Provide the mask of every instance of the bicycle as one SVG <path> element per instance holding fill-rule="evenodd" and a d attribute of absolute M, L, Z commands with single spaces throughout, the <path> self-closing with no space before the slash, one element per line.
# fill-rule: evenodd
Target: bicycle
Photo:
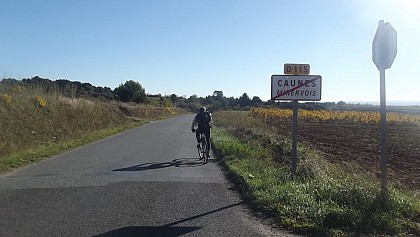
<path fill-rule="evenodd" d="M 198 152 L 198 154 L 200 158 L 200 161 L 202 158 L 205 164 L 208 162 L 210 146 L 209 148 L 207 138 L 205 134 L 205 133 L 202 132 L 200 135 L 200 142 L 198 148 L 197 146 Z"/>

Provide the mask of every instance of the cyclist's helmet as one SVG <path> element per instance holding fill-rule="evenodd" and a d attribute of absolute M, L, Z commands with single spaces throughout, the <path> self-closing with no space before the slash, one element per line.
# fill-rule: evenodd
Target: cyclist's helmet
<path fill-rule="evenodd" d="M 206 108 L 205 107 L 201 107 L 200 109 L 200 113 L 202 113 L 206 112 Z"/>

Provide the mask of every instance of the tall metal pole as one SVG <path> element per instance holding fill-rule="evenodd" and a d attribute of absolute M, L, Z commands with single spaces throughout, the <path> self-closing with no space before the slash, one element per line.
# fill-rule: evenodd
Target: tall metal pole
<path fill-rule="evenodd" d="M 381 179 L 382 197 L 386 199 L 388 191 L 387 188 L 387 166 L 388 160 L 387 153 L 388 149 L 387 132 L 387 124 L 386 117 L 387 113 L 386 108 L 386 101 L 385 78 L 385 69 L 381 69 L 380 72 L 380 98 L 381 120 L 380 126 L 381 136 L 381 149 L 380 153 L 381 157 Z"/>
<path fill-rule="evenodd" d="M 292 164 L 291 169 L 292 179 L 294 179 L 295 174 L 296 176 L 297 162 L 297 139 L 298 119 L 298 100 L 294 100 L 293 103 L 293 121 L 292 140 L 292 153 L 291 151 L 292 159 Z"/>

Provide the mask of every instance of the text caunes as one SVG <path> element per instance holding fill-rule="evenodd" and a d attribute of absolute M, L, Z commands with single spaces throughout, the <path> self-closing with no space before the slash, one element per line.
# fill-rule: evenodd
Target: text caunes
<path fill-rule="evenodd" d="M 315 81 L 307 80 L 278 80 L 278 86 L 285 87 L 291 87 L 300 86 L 304 84 L 305 87 L 315 87 L 316 85 Z"/>

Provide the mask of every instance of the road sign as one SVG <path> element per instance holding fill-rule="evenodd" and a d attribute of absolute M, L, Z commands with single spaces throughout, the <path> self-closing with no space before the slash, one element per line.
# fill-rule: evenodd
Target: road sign
<path fill-rule="evenodd" d="M 390 68 L 396 56 L 397 52 L 397 33 L 388 21 L 386 24 L 382 19 L 379 24 L 372 43 L 372 59 L 379 71 L 380 70 L 384 70 Z"/>
<path fill-rule="evenodd" d="M 378 27 L 373 40 L 372 45 L 372 59 L 380 73 L 380 108 L 381 120 L 380 124 L 381 144 L 380 154 L 381 158 L 381 182 L 382 196 L 384 200 L 388 196 L 387 179 L 387 169 L 388 159 L 387 155 L 388 151 L 387 123 L 386 118 L 387 117 L 386 104 L 385 72 L 386 69 L 390 68 L 396 56 L 397 52 L 397 33 L 388 21 L 386 24 L 382 19 L 378 24 Z"/>
<path fill-rule="evenodd" d="M 292 100 L 313 101 L 317 101 L 321 100 L 321 89 L 322 77 L 318 75 L 296 75 L 294 76 L 290 75 L 272 75 L 271 80 L 271 100 Z"/>
<path fill-rule="evenodd" d="M 305 75 L 309 75 L 310 71 L 310 65 L 308 64 L 284 64 L 284 74 Z"/>

